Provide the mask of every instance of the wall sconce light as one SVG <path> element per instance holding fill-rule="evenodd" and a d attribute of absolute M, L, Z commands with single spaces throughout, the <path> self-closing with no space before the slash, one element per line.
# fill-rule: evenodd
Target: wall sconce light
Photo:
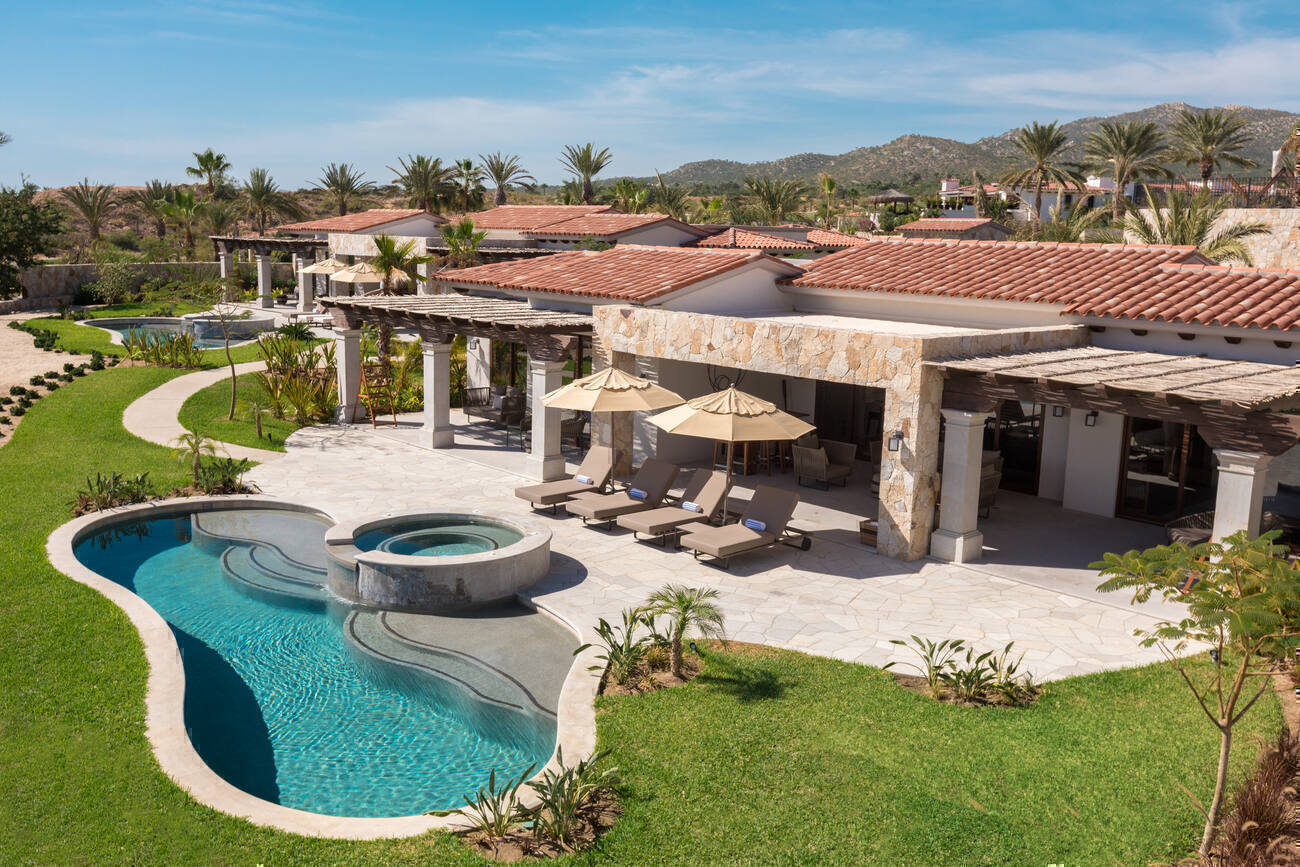
<path fill-rule="evenodd" d="M 472 336 L 467 338 L 467 350 L 477 350 L 478 346 L 478 338 Z"/>
<path fill-rule="evenodd" d="M 1064 417 L 1065 413 L 1065 407 L 1057 405 L 1059 406 L 1053 406 L 1052 411 L 1053 417 Z"/>
<path fill-rule="evenodd" d="M 891 452 L 897 452 L 901 449 L 905 436 L 903 431 L 899 430 L 890 435 L 887 441 L 887 450 Z"/>
<path fill-rule="evenodd" d="M 1084 425 L 1087 427 L 1095 427 L 1099 416 L 1099 412 L 1094 410 L 1087 413 L 1084 420 Z"/>

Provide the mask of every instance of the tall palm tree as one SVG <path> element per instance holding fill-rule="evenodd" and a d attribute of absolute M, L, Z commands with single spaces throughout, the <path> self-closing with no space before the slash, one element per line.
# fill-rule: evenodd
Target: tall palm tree
<path fill-rule="evenodd" d="M 1149 188 L 1144 188 L 1146 200 L 1152 204 L 1148 213 L 1131 212 L 1125 216 L 1124 230 L 1146 244 L 1179 245 L 1194 245 L 1202 255 L 1219 263 L 1233 258 L 1247 265 L 1252 264 L 1249 251 L 1242 239 L 1270 232 L 1267 224 L 1259 221 L 1237 224 L 1215 230 L 1216 219 L 1231 206 L 1231 196 L 1215 196 L 1205 187 L 1192 194 L 1178 190 L 1169 190 L 1162 208 Z"/>
<path fill-rule="evenodd" d="M 238 224 L 240 206 L 235 202 L 212 199 L 200 204 L 199 222 L 209 236 L 219 236 L 229 234 Z M 212 241 L 215 260 L 220 257 L 216 241 Z"/>
<path fill-rule="evenodd" d="M 456 222 L 441 226 L 441 235 L 448 248 L 447 263 L 454 268 L 470 267 L 479 264 L 478 246 L 487 235 L 487 231 L 476 231 L 472 218 L 466 217 Z"/>
<path fill-rule="evenodd" d="M 380 234 L 373 239 L 377 252 L 368 264 L 380 272 L 380 294 L 388 294 L 395 275 L 400 274 L 407 276 L 411 287 L 425 279 L 418 273 L 418 266 L 434 262 L 436 257 L 415 253 L 415 239 L 407 239 L 401 242 L 386 234 Z"/>
<path fill-rule="evenodd" d="M 819 187 L 823 195 L 825 216 L 825 224 L 828 230 L 831 226 L 831 219 L 833 212 L 833 205 L 837 184 L 834 178 L 826 173 L 819 174 Z"/>
<path fill-rule="evenodd" d="M 280 189 L 267 170 L 263 168 L 255 168 L 250 171 L 249 177 L 243 188 L 250 214 L 254 216 L 257 223 L 259 234 L 265 234 L 268 220 L 272 215 L 293 219 L 302 217 L 304 212 L 292 195 Z"/>
<path fill-rule="evenodd" d="M 174 224 L 182 231 L 186 248 L 192 254 L 195 248 L 193 230 L 203 213 L 203 204 L 197 200 L 193 190 L 184 185 L 176 190 L 173 199 L 164 205 L 163 210 L 166 219 Z"/>
<path fill-rule="evenodd" d="M 1112 219 L 1117 225 L 1124 214 L 1125 189 L 1128 183 L 1144 178 L 1172 176 L 1162 162 L 1165 155 L 1165 137 L 1154 123 L 1102 121 L 1097 130 L 1089 134 L 1085 142 L 1085 157 L 1095 168 L 1112 172 L 1116 188 L 1112 200 Z"/>
<path fill-rule="evenodd" d="M 1055 121 L 1043 126 L 1036 121 L 1016 131 L 1011 138 L 1011 144 L 1027 158 L 1029 165 L 1006 174 L 1002 180 L 1003 186 L 1015 188 L 1033 187 L 1033 218 L 1035 224 L 1041 223 L 1042 193 L 1043 187 L 1049 182 L 1053 183 L 1061 195 L 1071 183 L 1082 188 L 1086 182 L 1078 169 L 1062 161 L 1062 154 L 1069 144 L 1067 134 Z"/>
<path fill-rule="evenodd" d="M 456 160 L 453 166 L 453 177 L 457 187 L 460 209 L 462 213 L 467 213 L 476 208 L 471 208 L 472 203 L 481 204 L 484 191 L 482 183 L 486 176 L 485 171 L 470 158 Z"/>
<path fill-rule="evenodd" d="M 656 170 L 656 185 L 653 191 L 653 198 L 655 206 L 659 211 L 681 221 L 685 221 L 687 215 L 688 199 L 686 190 L 678 185 L 668 185 L 664 180 L 658 170 Z"/>
<path fill-rule="evenodd" d="M 61 190 L 61 196 L 89 225 L 89 238 L 92 243 L 99 239 L 104 222 L 112 212 L 116 210 L 120 203 L 114 186 L 110 184 L 91 184 L 86 177 L 80 184 Z"/>
<path fill-rule="evenodd" d="M 688 632 L 695 630 L 705 637 L 725 637 L 724 617 L 720 609 L 710 600 L 718 598 L 719 594 L 716 589 L 693 588 L 669 583 L 652 594 L 647 601 L 646 611 L 655 616 L 668 616 L 670 620 L 670 657 L 672 674 L 680 678 L 683 674 L 683 639 Z"/>
<path fill-rule="evenodd" d="M 411 155 L 404 159 L 399 159 L 400 171 L 390 166 L 387 168 L 394 173 L 396 182 L 401 186 L 408 197 L 411 205 L 430 213 L 436 213 L 444 202 L 448 185 L 453 169 L 442 165 L 440 158 L 433 158 L 423 155 Z"/>
<path fill-rule="evenodd" d="M 582 201 L 587 204 L 591 204 L 594 194 L 592 179 L 611 163 L 612 155 L 606 147 L 597 151 L 592 142 L 581 145 L 566 145 L 559 159 L 562 164 L 581 184 Z"/>
<path fill-rule="evenodd" d="M 318 179 L 316 189 L 326 191 L 337 207 L 339 217 L 347 214 L 350 202 L 373 190 L 376 185 L 371 181 L 363 181 L 365 172 L 358 172 L 347 163 L 339 164 L 332 163 L 322 169 L 322 177 Z"/>
<path fill-rule="evenodd" d="M 1208 181 L 1212 174 L 1224 163 L 1242 168 L 1257 167 L 1257 162 L 1237 153 L 1251 140 L 1246 130 L 1248 121 L 1240 117 L 1236 111 L 1214 111 L 1207 109 L 1201 112 L 1186 109 L 1181 112 L 1170 129 L 1173 144 L 1167 156 L 1170 160 L 1188 165 L 1197 165 L 1202 181 Z"/>
<path fill-rule="evenodd" d="M 802 182 L 797 180 L 782 180 L 767 176 L 745 178 L 745 186 L 756 199 L 755 207 L 759 220 L 768 225 L 773 225 L 781 222 L 797 212 L 806 190 Z"/>
<path fill-rule="evenodd" d="M 495 205 L 500 206 L 507 204 L 506 190 L 511 184 L 522 185 L 527 183 L 536 184 L 536 179 L 522 167 L 518 155 L 497 153 L 485 155 L 480 154 L 479 158 L 487 177 L 495 184 Z"/>
<path fill-rule="evenodd" d="M 166 215 L 162 207 L 174 198 L 175 190 L 172 184 L 155 179 L 149 181 L 142 190 L 134 190 L 126 195 L 125 200 L 139 211 L 142 216 L 153 221 L 157 238 L 164 238 L 166 233 Z"/>
<path fill-rule="evenodd" d="M 212 148 L 208 148 L 202 152 L 194 152 L 195 165 L 186 168 L 186 175 L 205 180 L 208 190 L 209 197 L 215 197 L 218 182 L 229 170 L 231 166 L 224 153 L 215 153 Z"/>

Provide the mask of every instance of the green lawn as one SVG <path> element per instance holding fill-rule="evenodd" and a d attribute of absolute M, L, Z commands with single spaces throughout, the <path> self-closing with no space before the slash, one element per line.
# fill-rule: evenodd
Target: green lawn
<path fill-rule="evenodd" d="M 879 670 L 787 652 L 710 652 L 707 671 L 690 686 L 647 696 L 599 700 L 598 732 L 626 780 L 623 819 L 590 859 L 637 863 L 784 862 L 1141 864 L 1180 857 L 1194 849 L 1199 817 L 1178 785 L 1206 795 L 1217 749 L 1214 734 L 1168 668 L 1156 666 L 1053 683 L 1033 709 L 966 709 L 940 705 L 900 689 Z M 141 366 L 92 374 L 39 401 L 0 454 L 0 554 L 7 567 L 0 598 L 0 863 L 466 863 L 476 860 L 445 836 L 363 843 L 307 839 L 263 829 L 199 806 L 160 772 L 144 737 L 145 662 L 135 630 L 113 604 L 53 570 L 44 556 L 45 538 L 69 516 L 67 504 L 86 475 L 100 471 L 150 472 L 160 487 L 181 482 L 183 473 L 166 450 L 126 434 L 120 413 L 133 399 L 182 372 Z M 1278 705 L 1271 694 L 1248 719 L 1245 730 L 1272 733 L 1280 726 Z M 1244 730 L 1236 757 L 1239 769 L 1254 757 L 1254 745 Z"/>
<path fill-rule="evenodd" d="M 259 439 L 247 402 L 250 398 L 265 401 L 264 391 L 257 385 L 253 374 L 245 374 L 238 377 L 238 385 L 235 421 L 228 420 L 230 401 L 230 385 L 228 377 L 192 395 L 184 404 L 179 414 L 179 422 L 189 430 L 198 430 L 217 441 L 283 452 L 285 438 L 300 427 L 289 418 L 275 419 L 269 412 L 263 413 L 263 437 Z"/>
<path fill-rule="evenodd" d="M 106 355 L 124 356 L 126 352 L 121 345 L 113 343 L 110 334 L 105 330 L 86 326 L 74 321 L 54 316 L 29 319 L 29 325 L 58 334 L 58 347 L 69 352 L 88 354 L 95 349 Z M 92 318 L 109 318 L 152 315 L 161 306 L 157 303 L 128 303 L 87 309 Z M 257 345 L 251 343 L 232 348 L 231 354 L 236 363 L 258 360 Z M 205 367 L 218 366 L 226 362 L 224 348 L 204 351 Z M 171 305 L 176 316 L 205 309 L 203 305 L 182 302 Z"/>

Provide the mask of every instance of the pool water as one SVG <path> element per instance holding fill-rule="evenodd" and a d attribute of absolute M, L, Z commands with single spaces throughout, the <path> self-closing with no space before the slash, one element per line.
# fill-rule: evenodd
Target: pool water
<path fill-rule="evenodd" d="M 410 556 L 450 556 L 481 553 L 510 545 L 522 540 L 523 536 L 518 530 L 492 522 L 469 519 L 462 517 L 445 518 L 408 518 L 374 526 L 357 535 L 353 543 L 359 551 L 381 551 Z"/>
<path fill-rule="evenodd" d="M 453 680 L 432 675 L 420 665 L 357 650 L 361 613 L 329 600 L 324 590 L 323 522 L 309 515 L 279 510 L 249 510 L 174 516 L 122 523 L 79 542 L 74 553 L 83 565 L 139 594 L 169 623 L 178 642 L 186 674 L 185 719 L 193 745 L 212 770 L 246 792 L 281 805 L 329 815 L 375 817 L 407 815 L 459 806 L 496 771 L 499 778 L 517 776 L 531 764 L 543 765 L 554 746 L 554 720 L 477 700 Z"/>
<path fill-rule="evenodd" d="M 131 337 L 138 338 L 142 336 L 147 340 L 160 341 L 177 336 L 185 332 L 180 328 L 169 324 L 153 322 L 142 322 L 128 325 L 114 325 L 105 327 L 122 335 L 124 339 Z M 220 338 L 195 338 L 194 342 L 197 347 L 205 349 L 224 347 L 224 340 Z M 238 342 L 232 339 L 232 343 Z"/>

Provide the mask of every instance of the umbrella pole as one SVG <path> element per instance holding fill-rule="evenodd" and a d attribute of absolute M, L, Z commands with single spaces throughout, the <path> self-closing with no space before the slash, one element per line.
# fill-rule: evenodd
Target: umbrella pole
<path fill-rule="evenodd" d="M 735 445 L 734 441 L 728 441 L 726 453 L 727 464 L 726 471 L 726 484 L 724 490 L 723 518 L 722 522 L 724 526 L 728 522 L 729 514 L 729 496 L 732 484 L 732 476 L 734 461 L 734 451 Z"/>

